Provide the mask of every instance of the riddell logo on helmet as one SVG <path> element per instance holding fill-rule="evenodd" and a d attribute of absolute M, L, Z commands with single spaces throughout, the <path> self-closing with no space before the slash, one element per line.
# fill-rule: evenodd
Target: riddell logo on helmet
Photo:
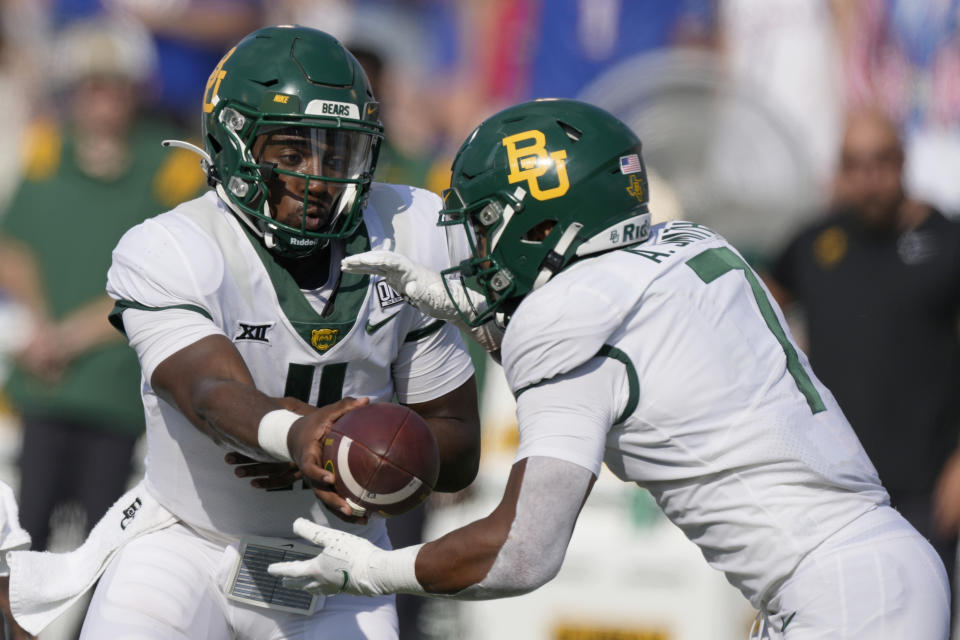
<path fill-rule="evenodd" d="M 306 238 L 290 237 L 289 241 L 291 245 L 302 246 L 312 246 L 317 244 L 317 240 L 315 239 Z"/>
<path fill-rule="evenodd" d="M 526 180 L 531 195 L 538 200 L 547 200 L 563 196 L 569 190 L 569 180 L 565 164 L 566 150 L 561 150 L 550 152 L 546 150 L 546 137 L 540 130 L 529 130 L 502 138 L 502 143 L 507 151 L 509 169 L 508 180 L 511 184 Z M 539 181 L 551 168 L 555 168 L 558 184 L 552 188 L 542 189 Z M 517 145 L 524 142 L 530 142 L 521 147 Z"/>

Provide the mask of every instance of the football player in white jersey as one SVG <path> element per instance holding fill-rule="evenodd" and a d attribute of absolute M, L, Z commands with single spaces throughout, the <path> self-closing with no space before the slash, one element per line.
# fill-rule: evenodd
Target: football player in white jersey
<path fill-rule="evenodd" d="M 106 287 L 117 303 L 111 319 L 138 353 L 143 371 L 142 395 L 147 419 L 146 474 L 142 489 L 117 521 L 152 530 L 99 552 L 110 559 L 89 607 L 81 638 L 389 639 L 398 636 L 393 596 L 371 600 L 347 595 L 324 600 L 281 588 L 264 570 L 268 560 L 296 552 L 311 553 L 292 539 L 288 523 L 298 517 L 350 531 L 380 546 L 389 546 L 382 517 L 356 510 L 332 492 L 332 474 L 320 466 L 320 437 L 337 417 L 369 400 L 400 401 L 424 417 L 436 434 L 441 454 L 440 491 L 456 491 L 471 483 L 479 463 L 479 423 L 472 366 L 456 327 L 429 317 L 407 303 L 380 278 L 340 272 L 341 258 L 373 249 L 389 249 L 440 270 L 451 264 L 445 231 L 434 225 L 440 198 L 417 188 L 371 182 L 383 132 L 374 98 L 361 66 L 334 38 L 317 30 L 295 27 L 268 27 L 250 34 L 226 54 L 209 78 L 203 98 L 203 149 L 172 141 L 200 152 L 212 191 L 129 230 L 115 249 Z M 235 472 L 223 460 L 228 450 L 264 463 Z M 250 472 L 272 490 L 251 487 Z M 272 474 L 277 462 L 296 473 Z"/>
<path fill-rule="evenodd" d="M 558 572 L 581 506 L 604 462 L 619 478 L 648 488 L 664 512 L 760 612 L 754 636 L 791 639 L 946 639 L 949 596 L 943 567 L 930 545 L 892 507 L 871 463 L 827 388 L 817 380 L 762 283 L 737 251 L 709 228 L 684 221 L 650 227 L 646 178 L 639 140 L 621 121 L 595 107 L 573 100 L 527 102 L 491 117 L 470 135 L 456 158 L 440 224 L 459 225 L 470 240 L 474 255 L 453 270 L 460 280 L 444 278 L 402 257 L 379 252 L 350 258 L 343 264 L 352 271 L 384 273 L 408 294 L 446 283 L 457 311 L 474 324 L 496 316 L 506 327 L 501 353 L 507 379 L 517 399 L 520 445 L 501 503 L 489 516 L 426 544 L 387 552 L 360 538 L 300 520 L 294 531 L 326 550 L 314 559 L 274 564 L 269 571 L 310 592 L 376 595 L 400 591 L 473 599 L 513 596 L 538 588 Z"/>

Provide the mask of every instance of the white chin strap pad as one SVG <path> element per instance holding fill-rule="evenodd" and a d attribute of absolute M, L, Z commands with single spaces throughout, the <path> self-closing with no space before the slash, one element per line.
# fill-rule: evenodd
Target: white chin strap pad
<path fill-rule="evenodd" d="M 574 222 L 565 231 L 551 252 L 558 255 L 562 258 L 566 253 L 576 236 L 583 226 L 582 224 Z M 533 291 L 537 289 L 548 281 L 557 272 L 545 265 L 541 269 L 532 287 Z"/>
<path fill-rule="evenodd" d="M 335 204 L 335 208 L 328 224 L 329 228 L 332 228 L 337 220 L 349 209 L 357 196 L 357 185 L 354 183 L 348 183 Z"/>

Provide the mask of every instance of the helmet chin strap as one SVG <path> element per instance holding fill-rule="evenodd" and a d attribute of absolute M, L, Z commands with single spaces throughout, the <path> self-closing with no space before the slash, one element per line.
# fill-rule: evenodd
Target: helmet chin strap
<path fill-rule="evenodd" d="M 580 223 L 574 222 L 566 229 L 555 246 L 545 257 L 538 275 L 533 284 L 531 290 L 535 290 L 544 284 L 560 270 L 563 265 L 565 255 L 571 245 L 577 234 L 584 226 Z"/>
<path fill-rule="evenodd" d="M 277 245 L 275 235 L 270 231 L 263 234 L 264 245 L 265 245 L 267 249 L 274 249 Z"/>
<path fill-rule="evenodd" d="M 340 195 L 336 205 L 336 209 L 333 213 L 328 224 L 328 228 L 332 230 L 337 221 L 348 207 L 351 206 L 356 195 L 357 189 L 356 184 L 350 183 L 345 186 L 343 191 Z"/>
<path fill-rule="evenodd" d="M 275 247 L 277 243 L 272 233 L 264 231 L 257 227 L 249 217 L 235 206 L 227 195 L 222 183 L 217 181 L 214 188 L 220 200 L 256 235 L 263 238 L 264 242 L 268 249 Z M 198 154 L 201 158 L 201 166 L 205 174 L 209 175 L 209 171 L 213 164 L 211 156 L 203 149 L 189 142 L 172 139 L 161 140 L 161 145 L 166 148 L 174 147 L 184 149 Z M 266 217 L 270 217 L 268 202 L 263 202 L 263 212 Z"/>
<path fill-rule="evenodd" d="M 222 183 L 217 183 L 215 190 L 219 198 L 236 216 L 243 223 L 257 236 L 263 238 L 265 244 L 268 248 L 272 248 L 276 246 L 276 242 L 273 233 L 260 229 L 250 218 L 249 216 L 233 204 L 227 195 Z M 270 217 L 270 215 L 268 203 L 264 202 L 263 207 L 263 212 L 265 216 Z"/>

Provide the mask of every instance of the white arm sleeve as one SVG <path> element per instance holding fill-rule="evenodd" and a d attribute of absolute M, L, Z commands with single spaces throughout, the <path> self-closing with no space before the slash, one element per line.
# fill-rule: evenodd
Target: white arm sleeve
<path fill-rule="evenodd" d="M 185 309 L 170 308 L 154 310 L 124 309 L 122 318 L 124 329 L 130 344 L 136 352 L 140 361 L 144 378 L 148 384 L 157 365 L 179 350 L 209 335 L 224 335 L 221 329 L 208 318 L 200 313 Z"/>
<path fill-rule="evenodd" d="M 619 362 L 605 358 L 594 358 L 573 370 L 526 390 L 518 397 L 517 410 L 521 438 L 516 460 L 527 459 L 514 520 L 507 537 L 488 573 L 481 582 L 458 593 L 456 597 L 462 599 L 485 599 L 512 596 L 532 591 L 552 579 L 560 569 L 580 508 L 592 481 L 600 472 L 608 430 L 619 415 L 626 398 L 627 383 L 625 369 Z"/>
<path fill-rule="evenodd" d="M 401 403 L 408 404 L 422 403 L 440 397 L 464 384 L 474 372 L 471 360 L 458 329 L 452 325 L 431 319 L 429 323 L 409 334 L 401 346 L 392 366 L 392 373 L 398 398 Z"/>
<path fill-rule="evenodd" d="M 583 501 L 591 485 L 594 475 L 582 467 L 562 460 L 544 457 L 532 457 L 527 460 L 514 519 L 507 538 L 489 571 L 481 582 L 459 592 L 453 597 L 470 600 L 491 599 L 515 596 L 530 592 L 545 584 L 559 572 Z"/>
<path fill-rule="evenodd" d="M 480 581 L 454 594 L 426 593 L 416 579 L 415 565 L 418 548 L 408 548 L 393 552 L 375 551 L 357 557 L 354 537 L 309 524 L 301 534 L 317 543 L 313 529 L 323 536 L 333 536 L 325 545 L 332 549 L 312 561 L 292 563 L 282 574 L 304 581 L 305 585 L 346 588 L 346 592 L 370 595 L 395 592 L 414 593 L 433 597 L 472 600 L 503 598 L 530 592 L 552 579 L 560 570 L 581 506 L 601 466 L 607 432 L 622 411 L 620 398 L 628 391 L 624 366 L 619 361 L 597 357 L 566 373 L 528 389 L 519 397 L 520 444 L 517 460 L 526 459 L 515 511 L 506 539 L 498 551 L 488 572 Z M 349 585 L 335 573 L 345 569 Z"/>

